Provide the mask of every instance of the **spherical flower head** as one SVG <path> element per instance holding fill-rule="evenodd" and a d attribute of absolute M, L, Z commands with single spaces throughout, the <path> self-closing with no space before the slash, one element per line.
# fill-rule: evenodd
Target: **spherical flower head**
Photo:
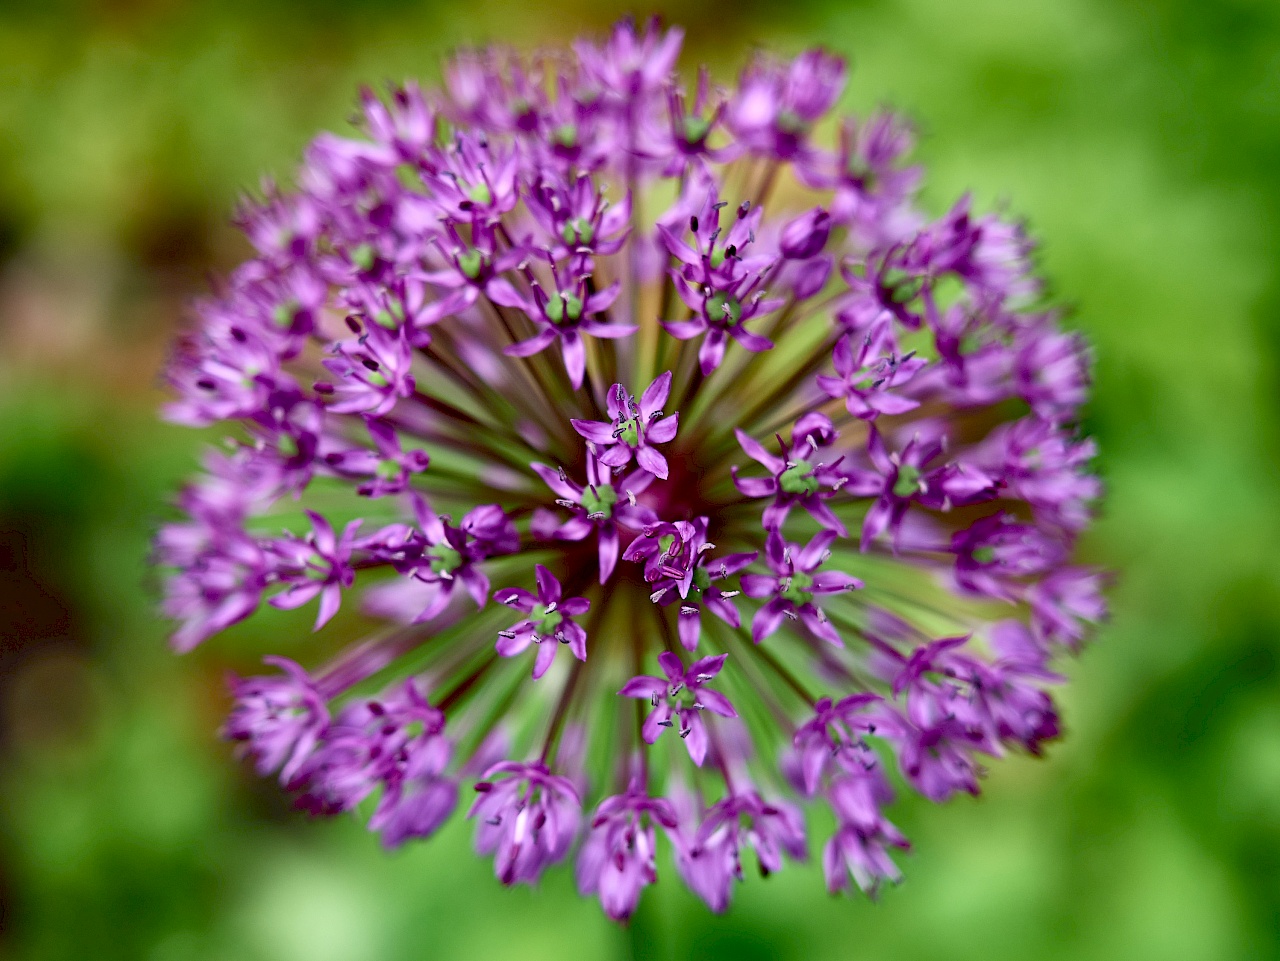
<path fill-rule="evenodd" d="M 623 922 L 668 868 L 714 911 L 726 911 L 752 857 L 765 877 L 809 855 L 805 807 L 828 808 L 821 858 L 828 888 L 876 893 L 899 878 L 907 840 L 890 820 L 891 778 L 932 802 L 979 791 L 986 766 L 1013 750 L 1039 756 L 1062 731 L 1050 688 L 1065 681 L 1055 659 L 1079 650 L 1105 615 L 1106 574 L 1075 560 L 1101 490 L 1078 415 L 1089 394 L 1090 350 L 1046 298 L 1025 227 L 962 199 L 932 214 L 918 203 L 911 129 L 893 114 L 833 117 L 848 74 L 842 58 L 816 49 L 786 61 L 758 54 L 727 88 L 702 69 L 687 90 L 677 74 L 682 31 L 623 20 L 606 37 L 530 58 L 505 48 L 461 52 L 445 65 L 443 87 L 361 91 L 359 134 L 318 136 L 289 190 L 268 185 L 236 213 L 254 254 L 206 299 L 171 355 L 169 419 L 231 435 L 230 447 L 211 452 L 154 541 L 176 651 L 187 652 L 264 607 L 311 609 L 323 643 L 266 659 L 276 673 L 234 680 L 224 735 L 311 815 L 359 814 L 388 849 L 430 837 L 454 815 L 460 791 L 474 789 L 475 846 L 503 884 L 530 883 L 573 856 L 578 890 Z"/>

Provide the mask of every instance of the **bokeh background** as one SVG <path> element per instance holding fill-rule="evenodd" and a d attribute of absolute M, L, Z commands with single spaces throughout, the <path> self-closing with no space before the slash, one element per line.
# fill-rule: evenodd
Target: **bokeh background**
<path fill-rule="evenodd" d="M 500 38 L 528 45 L 605 27 L 623 9 L 611 2 L 480 0 L 454 5 L 406 0 L 92 0 L 0 2 L 0 947 L 0 958 L 285 961 L 488 958 L 977 959 L 1226 959 L 1280 957 L 1280 390 L 1280 4 L 1263 0 L 746 0 L 668 5 L 665 14 L 689 28 L 688 62 L 708 59 L 725 77 L 756 43 L 790 52 L 819 41 L 852 58 L 849 107 L 896 104 L 920 123 L 930 208 L 939 213 L 962 190 L 1026 216 L 1043 242 L 1044 269 L 1098 349 L 1097 387 L 1087 424 L 1100 440 L 1109 497 L 1085 553 L 1119 572 L 1112 622 L 1074 664 L 1063 702 L 1068 737 L 1043 759 L 996 764 L 980 800 L 897 806 L 896 817 L 915 842 L 904 883 L 876 903 L 826 897 L 816 865 L 742 886 L 729 916 L 710 917 L 667 870 L 628 930 L 612 925 L 557 872 L 538 890 L 501 890 L 458 819 L 436 840 L 387 857 L 353 820 L 311 824 L 234 762 L 214 734 L 224 712 L 223 671 L 257 652 L 305 644 L 300 622 L 271 619 L 182 659 L 169 654 L 146 561 L 148 537 L 206 438 L 158 422 L 159 367 L 188 300 L 246 253 L 226 219 L 237 197 L 267 172 L 287 180 L 306 141 L 321 128 L 344 130 L 360 82 L 437 76 L 440 54 L 454 44 Z"/>

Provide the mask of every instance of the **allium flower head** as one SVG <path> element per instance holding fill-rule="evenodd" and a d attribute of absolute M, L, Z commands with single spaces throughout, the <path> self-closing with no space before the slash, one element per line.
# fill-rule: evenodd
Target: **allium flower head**
<path fill-rule="evenodd" d="M 230 449 L 211 453 L 155 541 L 177 650 L 187 651 L 263 607 L 315 609 L 314 627 L 332 637 L 310 654 L 295 638 L 262 676 L 234 680 L 225 735 L 313 815 L 357 811 L 388 847 L 433 834 L 468 794 L 477 848 L 504 884 L 529 883 L 572 856 L 579 888 L 622 921 L 669 865 L 712 910 L 726 910 L 751 858 L 766 875 L 809 855 L 804 805 L 826 806 L 835 828 L 816 843 L 830 890 L 895 882 L 908 841 L 889 819 L 893 780 L 934 801 L 977 790 L 985 762 L 1014 749 L 1039 754 L 1061 729 L 1048 687 L 1063 680 L 1050 663 L 1104 618 L 1103 575 L 1072 560 L 1101 488 L 1088 467 L 1096 449 L 1074 426 L 1088 389 L 1088 349 L 1043 301 L 1024 229 L 961 199 L 936 219 L 916 205 L 910 129 L 894 116 L 832 117 L 847 77 L 842 59 L 823 51 L 752 60 L 735 83 L 718 85 L 704 69 L 688 90 L 676 74 L 682 33 L 624 21 L 606 38 L 528 60 L 507 49 L 463 52 L 446 66 L 443 90 L 407 85 L 362 97 L 362 131 L 351 140 L 324 134 L 310 146 L 293 192 L 269 186 L 238 218 L 256 253 L 195 309 L 199 320 L 172 352 L 170 419 L 193 427 L 234 426 Z"/>

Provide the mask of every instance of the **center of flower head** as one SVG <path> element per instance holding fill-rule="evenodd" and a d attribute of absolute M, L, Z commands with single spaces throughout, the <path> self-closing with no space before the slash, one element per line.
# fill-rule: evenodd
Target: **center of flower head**
<path fill-rule="evenodd" d="M 583 491 L 581 497 L 581 504 L 586 510 L 589 516 L 597 515 L 602 519 L 611 518 L 613 506 L 618 502 L 618 496 L 612 485 L 606 483 L 587 487 Z"/>
<path fill-rule="evenodd" d="M 786 587 L 783 591 L 781 596 L 797 605 L 802 605 L 810 601 L 811 588 L 813 584 L 813 576 L 803 572 L 796 572 L 789 579 Z"/>
<path fill-rule="evenodd" d="M 575 322 L 581 318 L 584 305 L 582 299 L 573 294 L 566 292 L 559 292 L 549 299 L 545 309 L 546 316 L 554 323 Z"/>
<path fill-rule="evenodd" d="M 563 614 L 555 609 L 556 604 L 545 605 L 536 605 L 530 615 L 530 619 L 536 623 L 536 633 L 542 636 L 553 636 L 564 620 Z"/>
<path fill-rule="evenodd" d="M 436 574 L 451 573 L 462 565 L 462 558 L 459 552 L 447 544 L 443 543 L 434 546 L 430 567 L 431 571 Z"/>
<path fill-rule="evenodd" d="M 478 249 L 472 248 L 456 256 L 457 265 L 464 275 L 473 280 L 479 276 L 484 265 L 484 256 Z"/>
<path fill-rule="evenodd" d="M 742 310 L 740 302 L 732 296 L 722 293 L 718 293 L 706 301 L 705 311 L 709 321 L 729 327 L 736 325 L 740 319 Z"/>
<path fill-rule="evenodd" d="M 786 493 L 798 495 L 808 495 L 816 492 L 820 489 L 820 484 L 816 477 L 810 476 L 814 468 L 807 460 L 800 460 L 792 463 L 781 475 L 779 479 L 779 484 L 782 490 Z"/>
<path fill-rule="evenodd" d="M 977 563 L 986 565 L 992 563 L 996 557 L 996 551 L 994 547 L 988 546 L 984 546 L 976 549 L 972 552 L 972 557 Z"/>
<path fill-rule="evenodd" d="M 492 192 L 487 184 L 482 181 L 471 186 L 467 191 L 467 196 L 473 203 L 484 206 L 492 203 L 493 197 Z"/>
<path fill-rule="evenodd" d="M 399 462 L 390 458 L 380 460 L 375 470 L 376 476 L 385 481 L 394 481 L 400 477 L 402 468 Z"/>
<path fill-rule="evenodd" d="M 594 240 L 595 229 L 592 223 L 585 218 L 577 217 L 565 223 L 562 229 L 562 237 L 566 244 L 577 245 L 588 245 Z"/>
<path fill-rule="evenodd" d="M 902 498 L 911 497 L 922 490 L 920 469 L 910 464 L 901 464 L 898 469 L 897 476 L 892 489 L 895 495 Z"/>

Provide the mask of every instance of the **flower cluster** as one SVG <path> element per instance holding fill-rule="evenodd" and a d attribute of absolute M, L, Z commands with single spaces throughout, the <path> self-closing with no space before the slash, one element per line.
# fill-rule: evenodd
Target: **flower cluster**
<path fill-rule="evenodd" d="M 363 99 L 362 136 L 316 138 L 291 193 L 269 186 L 239 216 L 256 253 L 207 301 L 171 358 L 169 418 L 192 427 L 236 424 L 231 448 L 211 453 L 155 542 L 177 649 L 185 652 L 263 607 L 316 607 L 315 629 L 352 637 L 335 657 L 266 658 L 276 673 L 236 680 L 225 735 L 316 816 L 358 810 L 389 847 L 434 833 L 469 791 L 478 849 L 504 884 L 535 882 L 549 866 L 575 856 L 578 886 L 616 920 L 630 917 L 669 844 L 677 874 L 715 911 L 725 910 L 751 853 L 765 874 L 808 855 L 804 804 L 826 805 L 836 824 L 821 854 L 828 887 L 874 891 L 900 875 L 895 859 L 909 844 L 888 817 L 896 785 L 937 801 L 978 789 L 982 764 L 1013 749 L 1037 753 L 1058 733 L 1052 661 L 1104 617 L 1103 575 L 1072 560 L 1100 486 L 1088 470 L 1095 446 L 1074 429 L 1088 386 L 1088 350 L 1044 302 L 1023 228 L 961 200 L 936 220 L 916 206 L 911 129 L 892 115 L 831 121 L 846 78 L 842 60 L 817 49 L 787 61 L 757 55 L 732 85 L 677 80 L 681 32 L 627 22 L 564 55 L 525 58 L 503 48 L 458 54 L 438 91 L 407 84 Z"/>

